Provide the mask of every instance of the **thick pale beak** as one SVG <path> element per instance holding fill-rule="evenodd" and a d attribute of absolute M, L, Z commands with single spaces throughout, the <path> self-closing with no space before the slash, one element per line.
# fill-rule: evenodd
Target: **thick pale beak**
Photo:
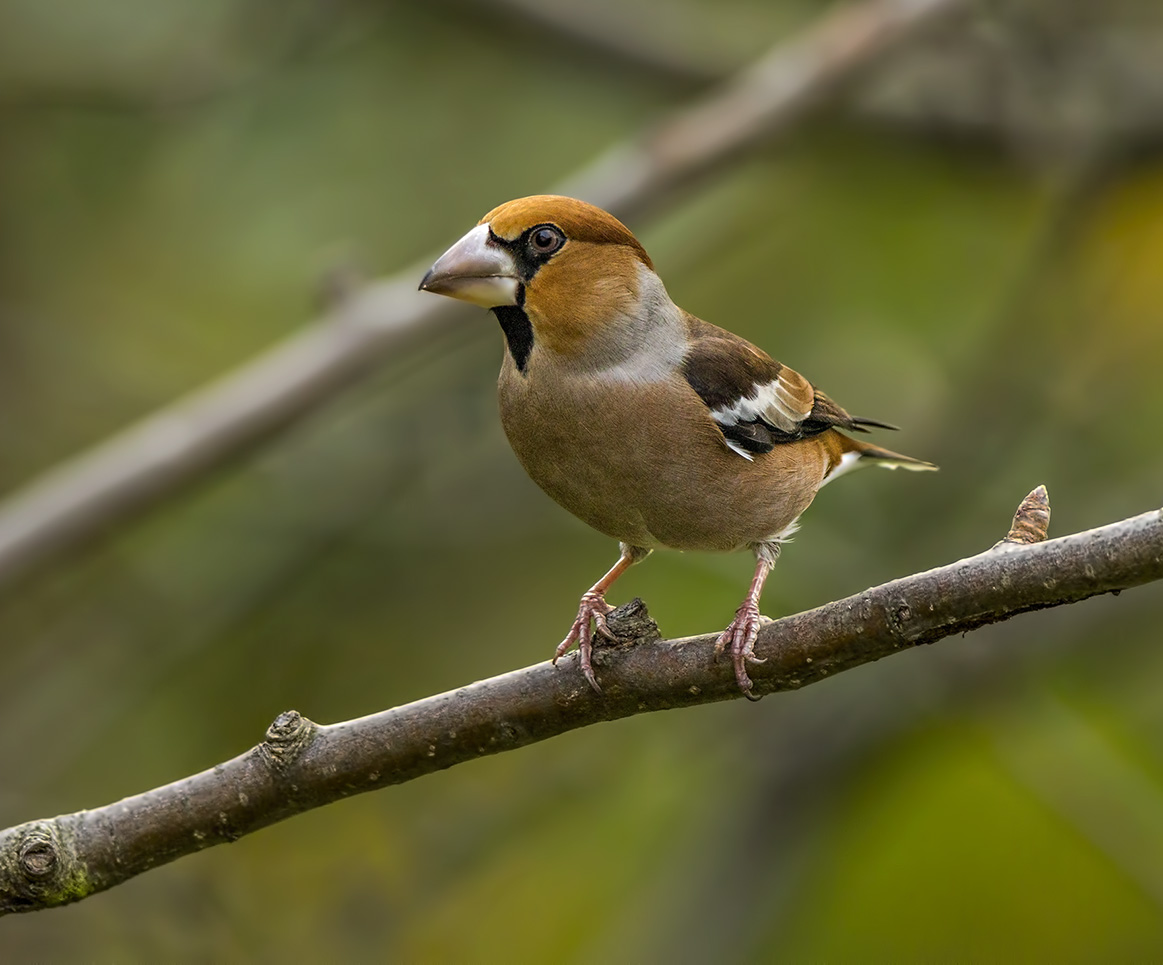
<path fill-rule="evenodd" d="M 419 289 L 463 300 L 488 308 L 516 305 L 519 280 L 512 256 L 503 248 L 490 241 L 488 225 L 478 225 L 447 250 L 435 263 L 422 280 Z"/>

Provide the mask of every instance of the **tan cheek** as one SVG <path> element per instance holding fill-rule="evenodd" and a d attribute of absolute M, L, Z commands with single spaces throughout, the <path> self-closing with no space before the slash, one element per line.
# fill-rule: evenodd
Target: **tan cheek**
<path fill-rule="evenodd" d="M 613 319 L 630 310 L 637 298 L 637 276 L 636 259 L 623 249 L 603 246 L 578 244 L 574 250 L 566 251 L 542 268 L 529 286 L 526 306 L 537 337 L 549 348 L 561 354 L 580 354 L 590 340 L 600 336 Z"/>

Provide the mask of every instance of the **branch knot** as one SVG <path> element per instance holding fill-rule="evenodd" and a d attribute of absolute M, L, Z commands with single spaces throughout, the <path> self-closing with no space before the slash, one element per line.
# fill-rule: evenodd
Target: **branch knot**
<path fill-rule="evenodd" d="M 1047 488 L 1043 485 L 1039 485 L 1022 500 L 1014 516 L 1010 530 L 1000 543 L 996 544 L 994 549 L 1004 548 L 1008 545 L 1026 545 L 1046 541 L 1051 514 Z"/>
<path fill-rule="evenodd" d="M 54 875 L 59 864 L 59 844 L 49 827 L 42 825 L 38 826 L 34 825 L 25 834 L 18 847 L 17 857 L 20 869 L 25 877 L 34 881 L 38 881 L 50 878 Z"/>
<path fill-rule="evenodd" d="M 290 710 L 279 714 L 267 729 L 264 743 L 259 745 L 260 750 L 276 771 L 281 771 L 290 766 L 304 751 L 314 736 L 318 726 L 295 710 Z"/>
<path fill-rule="evenodd" d="M 642 599 L 637 597 L 615 608 L 607 616 L 607 623 L 610 629 L 620 641 L 633 642 L 645 642 L 661 640 L 661 633 L 657 623 L 650 615 Z"/>
<path fill-rule="evenodd" d="M 0 907 L 12 910 L 56 906 L 83 898 L 93 890 L 86 875 L 76 859 L 70 837 L 63 834 L 58 819 L 48 821 L 37 821 L 15 828 L 0 840 L 0 871 L 4 872 L 0 891 Z"/>

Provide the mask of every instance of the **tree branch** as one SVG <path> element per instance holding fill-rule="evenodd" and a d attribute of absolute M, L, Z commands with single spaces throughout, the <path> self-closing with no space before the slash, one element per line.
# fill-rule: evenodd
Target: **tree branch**
<path fill-rule="evenodd" d="M 353 293 L 325 315 L 247 364 L 59 466 L 0 503 L 0 589 L 59 554 L 140 513 L 329 400 L 390 353 L 400 354 L 440 333 L 458 314 L 456 305 L 418 294 L 414 289 L 428 261 Z M 966 6 L 969 0 L 867 0 L 832 11 L 800 36 L 781 45 L 685 109 L 607 152 L 556 189 L 588 200 L 625 217 L 656 202 L 674 187 L 733 159 L 765 137 L 787 130 L 810 109 L 933 19 Z"/>
<path fill-rule="evenodd" d="M 466 761 L 510 750 L 597 722 L 740 697 L 730 665 L 713 660 L 714 634 L 663 641 L 638 600 L 611 614 L 612 626 L 629 641 L 595 651 L 605 693 L 593 693 L 570 658 L 556 668 L 545 662 L 370 716 L 321 727 L 291 710 L 275 719 L 261 745 L 212 769 L 101 808 L 23 824 L 0 832 L 0 914 L 40 909 L 79 900 L 188 853 L 237 838 L 299 813 L 354 794 L 404 782 Z M 1043 542 L 1050 507 L 1041 486 L 1022 502 L 1008 537 L 982 554 L 864 591 L 860 594 L 766 624 L 760 632 L 756 653 L 767 661 L 753 668 L 754 692 L 763 694 L 795 689 L 883 657 L 1037 609 L 1065 604 L 1163 579 L 1163 510 L 1156 510 L 1093 530 Z"/>
<path fill-rule="evenodd" d="M 597 9 L 593 6 L 530 0 L 458 0 L 454 5 L 494 18 L 498 16 L 523 27 L 532 24 L 574 45 L 596 53 L 606 59 L 616 61 L 685 83 L 706 83 L 719 80 L 728 75 L 739 61 L 732 63 L 705 43 L 700 49 L 690 50 L 677 45 L 669 32 L 628 28 L 625 18 L 610 15 L 610 10 Z"/>

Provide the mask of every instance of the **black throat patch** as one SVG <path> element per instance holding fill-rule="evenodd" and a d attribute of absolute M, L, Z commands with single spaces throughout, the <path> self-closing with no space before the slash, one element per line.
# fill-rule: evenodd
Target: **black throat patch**
<path fill-rule="evenodd" d="M 505 337 L 508 349 L 520 373 L 524 375 L 533 344 L 533 331 L 528 316 L 521 305 L 495 307 L 491 309 L 499 321 Z"/>

